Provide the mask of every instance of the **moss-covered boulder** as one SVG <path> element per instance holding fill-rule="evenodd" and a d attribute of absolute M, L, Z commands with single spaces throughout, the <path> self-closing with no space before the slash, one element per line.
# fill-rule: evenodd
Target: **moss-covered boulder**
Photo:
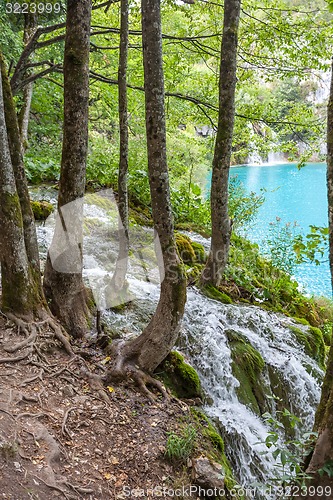
<path fill-rule="evenodd" d="M 31 201 L 31 205 L 32 209 L 35 219 L 36 220 L 40 221 L 41 220 L 46 220 L 53 211 L 54 209 L 53 205 L 50 202 L 43 200 L 39 201 Z"/>
<path fill-rule="evenodd" d="M 191 241 L 191 244 L 195 254 L 196 260 L 199 264 L 203 264 L 206 262 L 207 258 L 206 253 L 204 248 L 201 244 L 194 241 Z"/>
<path fill-rule="evenodd" d="M 202 391 L 199 376 L 193 367 L 184 361 L 184 357 L 177 351 L 172 351 L 160 365 L 156 370 L 156 374 L 158 374 L 168 388 L 174 393 L 176 397 L 185 399 L 198 398 L 202 397 Z"/>
<path fill-rule="evenodd" d="M 306 329 L 302 329 L 297 327 L 293 325 L 289 325 L 289 328 L 296 338 L 298 343 L 302 345 L 304 348 L 305 353 L 317 361 L 320 366 L 324 369 L 326 355 L 325 344 L 324 340 L 323 335 L 320 329 L 316 327 L 310 326 Z"/>
<path fill-rule="evenodd" d="M 131 204 L 129 211 L 129 219 L 131 223 L 136 224 L 140 226 L 152 227 L 153 226 L 153 222 L 151 213 L 149 208 L 141 205 L 136 205 Z"/>
<path fill-rule="evenodd" d="M 225 454 L 225 448 L 223 439 L 218 429 L 218 423 L 211 420 L 198 408 L 192 407 L 191 410 L 192 421 L 194 422 L 200 438 L 197 441 L 196 449 L 197 455 L 204 454 L 212 460 L 217 462 L 223 466 L 225 473 L 225 488 L 227 491 L 226 497 L 218 497 L 221 498 L 230 498 L 229 492 L 234 489 L 237 483 L 235 479 L 229 462 Z M 234 496 L 235 500 L 239 500 L 239 496 Z"/>
<path fill-rule="evenodd" d="M 293 315 L 299 318 L 305 318 L 311 325 L 315 327 L 319 327 L 321 323 L 321 319 L 313 301 L 304 297 L 300 299 L 295 301 L 292 307 L 293 311 Z"/>
<path fill-rule="evenodd" d="M 190 266 L 186 266 L 186 270 L 187 282 L 188 285 L 194 285 L 198 283 L 200 279 L 202 272 L 204 266 L 199 264 L 199 265 L 194 264 L 196 265 Z"/>
<path fill-rule="evenodd" d="M 250 407 L 253 411 L 259 415 L 267 411 L 267 405 L 263 379 L 261 375 L 264 369 L 265 363 L 260 353 L 251 345 L 247 339 L 237 332 L 233 330 L 226 330 L 226 333 L 231 351 L 232 361 L 233 359 L 232 368 L 233 374 L 238 380 L 240 384 L 236 390 L 239 400 L 244 404 Z"/>
<path fill-rule="evenodd" d="M 211 285 L 205 285 L 205 286 L 201 288 L 203 294 L 212 299 L 216 300 L 225 304 L 230 304 L 233 302 L 232 300 L 226 293 L 222 292 L 213 286 Z"/>
<path fill-rule="evenodd" d="M 192 245 L 192 243 L 189 237 L 179 233 L 176 233 L 175 236 L 176 243 L 178 252 L 180 257 L 184 263 L 185 264 L 190 265 L 196 262 L 196 255 Z"/>
<path fill-rule="evenodd" d="M 184 231 L 193 232 L 197 233 L 206 238 L 208 238 L 211 236 L 211 232 L 210 228 L 207 227 L 207 228 L 199 224 L 192 222 L 176 222 L 175 225 L 175 229 L 178 231 Z"/>

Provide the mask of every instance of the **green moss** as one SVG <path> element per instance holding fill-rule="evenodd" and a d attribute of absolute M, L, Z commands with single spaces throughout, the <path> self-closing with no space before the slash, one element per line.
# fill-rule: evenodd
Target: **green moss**
<path fill-rule="evenodd" d="M 190 222 L 182 223 L 177 223 L 175 224 L 175 228 L 180 231 L 196 232 L 197 233 L 206 238 L 209 238 L 211 235 L 210 231 L 206 228 L 199 225 L 195 223 Z"/>
<path fill-rule="evenodd" d="M 184 263 L 185 264 L 189 265 L 193 264 L 196 260 L 196 255 L 192 246 L 190 238 L 184 235 L 177 233 L 175 235 L 175 239 L 177 247 L 178 252 L 180 257 Z"/>
<path fill-rule="evenodd" d="M 9 217 L 7 218 L 15 222 L 16 226 L 23 229 L 23 224 L 22 215 L 21 211 L 19 198 L 17 192 L 11 193 L 4 192 L 2 195 L 2 209 L 4 216 Z"/>
<path fill-rule="evenodd" d="M 218 290 L 218 289 L 211 285 L 205 285 L 202 289 L 203 294 L 210 298 L 221 302 L 225 304 L 232 304 L 232 299 L 225 293 Z"/>
<path fill-rule="evenodd" d="M 52 204 L 46 201 L 42 200 L 43 201 L 31 201 L 31 205 L 34 216 L 36 220 L 46 220 L 53 211 L 54 209 Z"/>
<path fill-rule="evenodd" d="M 201 244 L 194 241 L 191 241 L 191 244 L 195 254 L 196 260 L 198 263 L 203 264 L 207 261 L 206 254 L 204 247 Z"/>
<path fill-rule="evenodd" d="M 201 433 L 201 439 L 197 439 L 197 454 L 206 456 L 211 460 L 217 462 L 223 466 L 225 473 L 225 485 L 227 490 L 231 491 L 237 483 L 235 479 L 229 462 L 225 454 L 224 442 L 222 437 L 212 421 L 199 409 L 191 407 L 192 422 L 194 422 L 198 432 L 198 438 Z M 241 497 L 233 496 L 236 500 Z"/>
<path fill-rule="evenodd" d="M 332 338 L 332 322 L 326 320 L 321 328 L 321 329 L 323 336 L 324 341 L 326 345 L 327 346 L 331 346 Z"/>
<path fill-rule="evenodd" d="M 153 222 L 150 210 L 146 207 L 138 206 L 132 206 L 129 210 L 129 218 L 130 222 L 138 225 L 143 226 L 151 227 L 153 226 Z"/>
<path fill-rule="evenodd" d="M 322 332 L 319 328 L 314 327 L 310 326 L 306 331 L 304 331 L 292 325 L 287 326 L 294 334 L 298 342 L 304 347 L 305 353 L 317 361 L 320 366 L 324 368 L 325 360 L 325 345 Z"/>
<path fill-rule="evenodd" d="M 202 265 L 196 265 L 196 264 L 192 266 L 185 266 L 186 270 L 187 279 L 188 285 L 190 285 L 197 284 L 199 280 L 204 266 Z"/>
<path fill-rule="evenodd" d="M 312 353 L 314 353 L 314 357 L 318 362 L 320 366 L 324 367 L 325 363 L 325 344 L 324 340 L 323 335 L 320 329 L 316 327 L 310 326 L 309 329 L 309 342 L 311 349 Z"/>
<path fill-rule="evenodd" d="M 210 440 L 214 447 L 222 453 L 224 453 L 224 442 L 220 434 L 210 425 L 208 429 L 206 431 L 207 436 Z"/>
<path fill-rule="evenodd" d="M 202 392 L 200 380 L 198 375 L 194 368 L 185 362 L 183 356 L 179 353 L 173 350 L 159 366 L 156 371 L 160 376 L 166 386 L 170 388 L 171 390 L 177 397 L 186 399 L 200 397 L 202 396 Z"/>
<path fill-rule="evenodd" d="M 102 228 L 105 227 L 105 223 L 96 217 L 84 217 L 83 222 L 83 226 L 84 234 L 89 235 L 95 230 L 98 228 Z"/>
<path fill-rule="evenodd" d="M 267 409 L 266 397 L 263 386 L 263 382 L 260 376 L 264 368 L 265 363 L 261 355 L 248 341 L 248 340 L 237 332 L 232 330 L 226 330 L 226 334 L 228 338 L 233 362 L 232 367 L 233 373 L 241 385 L 237 389 L 237 395 L 242 403 L 251 407 L 254 412 L 260 415 Z"/>
<path fill-rule="evenodd" d="M 301 318 L 293 317 L 294 321 L 300 324 L 307 325 L 309 325 L 309 323 L 305 318 Z"/>

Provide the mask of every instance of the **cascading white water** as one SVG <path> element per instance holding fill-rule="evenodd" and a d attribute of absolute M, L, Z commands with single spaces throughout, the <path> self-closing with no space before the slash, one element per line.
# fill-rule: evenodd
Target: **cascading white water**
<path fill-rule="evenodd" d="M 239 382 L 233 374 L 231 349 L 226 332 L 230 330 L 240 334 L 244 338 L 260 353 L 265 362 L 262 384 L 274 394 L 274 385 L 278 379 L 288 396 L 286 404 L 294 414 L 301 418 L 303 430 L 311 430 L 315 409 L 319 399 L 320 389 L 318 380 L 322 377 L 322 372 L 314 360 L 305 354 L 288 325 L 293 324 L 292 319 L 266 311 L 254 306 L 240 305 L 226 305 L 203 296 L 196 288 L 188 289 L 188 296 L 182 330 L 178 346 L 198 372 L 208 401 L 204 408 L 206 413 L 216 421 L 225 442 L 225 451 L 234 469 L 235 475 L 242 485 L 249 486 L 255 482 L 265 482 L 274 475 L 274 461 L 270 455 L 262 454 L 267 450 L 264 444 L 269 429 L 262 419 L 249 408 L 240 402 L 237 393 Z M 125 334 L 139 334 L 155 310 L 159 295 L 159 287 L 156 270 L 152 269 L 150 273 L 140 271 L 140 260 L 131 260 L 128 279 L 133 299 L 131 307 L 119 313 L 107 312 L 107 320 L 112 326 Z M 85 236 L 84 249 L 86 269 L 85 274 L 89 281 L 102 292 L 104 279 L 110 272 L 110 259 L 105 257 L 108 252 L 114 262 L 117 250 L 115 244 L 110 237 L 110 227 L 105 230 L 109 238 L 104 238 L 98 225 L 98 238 L 93 232 Z M 52 226 L 39 227 L 39 237 L 45 249 L 49 244 L 52 236 Z M 85 206 L 86 217 L 103 219 L 105 214 L 101 208 L 91 204 Z M 276 411 L 274 400 L 270 400 L 272 414 Z M 195 238 L 207 246 L 207 242 L 199 238 Z M 297 324 L 297 328 L 306 329 L 307 327 Z M 273 371 L 276 375 L 273 382 L 271 375 Z M 107 217 L 103 220 L 107 224 Z"/>
<path fill-rule="evenodd" d="M 284 381 L 289 397 L 289 405 L 292 411 L 302 419 L 303 430 L 311 430 L 313 423 L 314 413 L 320 393 L 319 383 L 304 367 L 311 368 L 317 374 L 321 373 L 316 363 L 305 354 L 287 325 L 292 320 L 251 306 L 224 305 L 204 297 L 197 290 L 189 290 L 181 342 L 191 362 L 200 375 L 205 392 L 212 399 L 212 404 L 204 406 L 206 413 L 218 419 L 226 445 L 226 454 L 230 459 L 242 484 L 249 486 L 254 482 L 267 480 L 273 473 L 274 461 L 261 453 L 268 450 L 264 444 L 268 429 L 264 422 L 248 408 L 239 402 L 236 391 L 239 381 L 233 376 L 231 352 L 225 331 L 230 328 L 247 338 L 253 346 L 260 352 L 267 366 L 273 367 Z"/>
<path fill-rule="evenodd" d="M 189 290 L 181 334 L 178 347 L 198 372 L 208 401 L 203 410 L 216 422 L 225 441 L 225 450 L 240 484 L 249 488 L 254 484 L 260 483 L 265 484 L 276 475 L 275 462 L 264 443 L 270 429 L 261 418 L 239 401 L 237 394 L 239 382 L 233 375 L 231 350 L 225 331 L 231 329 L 246 337 L 255 348 L 259 351 L 266 363 L 266 379 L 262 382 L 269 387 L 272 383 L 267 374 L 267 366 L 274 368 L 278 374 L 288 396 L 286 404 L 294 414 L 301 418 L 301 424 L 298 429 L 299 434 L 312 429 L 315 410 L 320 394 L 320 387 L 317 379 L 323 375 L 315 360 L 306 355 L 287 325 L 294 323 L 289 318 L 262 310 L 256 306 L 225 305 L 204 296 L 194 288 Z M 108 322 L 119 331 L 139 333 L 155 309 L 159 295 L 159 287 L 155 284 L 143 282 L 134 278 L 129 278 L 130 288 L 138 298 L 130 309 L 120 314 L 107 313 Z M 271 413 L 275 412 L 275 402 L 271 400 Z M 257 493 L 256 498 L 275 498 L 266 494 L 262 497 Z M 315 376 L 308 373 L 312 371 Z"/>

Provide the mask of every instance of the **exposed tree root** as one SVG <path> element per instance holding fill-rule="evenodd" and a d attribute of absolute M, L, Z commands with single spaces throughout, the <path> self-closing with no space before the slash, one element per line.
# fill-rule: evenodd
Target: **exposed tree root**
<path fill-rule="evenodd" d="M 88 381 L 90 386 L 92 390 L 96 392 L 103 401 L 108 405 L 110 404 L 110 400 L 109 397 L 105 391 L 103 385 L 103 378 L 100 376 L 92 373 L 88 370 L 86 368 L 82 367 L 80 371 L 81 375 Z"/>
<path fill-rule="evenodd" d="M 161 382 L 157 380 L 147 373 L 140 369 L 135 362 L 135 356 L 131 352 L 129 356 L 125 353 L 126 343 L 121 341 L 117 344 L 115 344 L 111 350 L 110 355 L 112 359 L 107 374 L 104 378 L 108 380 L 124 381 L 125 380 L 132 379 L 143 394 L 152 402 L 156 402 L 157 398 L 155 394 L 150 390 L 149 391 L 148 386 L 156 388 L 162 395 L 164 400 L 168 401 L 169 397 L 166 390 Z"/>
<path fill-rule="evenodd" d="M 7 352 L 8 352 L 12 353 L 34 343 L 36 339 L 37 335 L 37 330 L 34 325 L 31 325 L 32 330 L 33 330 L 31 334 L 24 340 L 14 345 L 11 345 L 3 346 L 3 349 Z"/>
<path fill-rule="evenodd" d="M 22 332 L 27 336 L 24 340 L 13 344 L 3 346 L 3 348 L 6 352 L 13 353 L 24 348 L 28 348 L 24 354 L 13 358 L 0 358 L 0 363 L 7 363 L 19 361 L 29 357 L 29 361 L 32 361 L 31 354 L 34 350 L 36 352 L 40 362 L 40 366 L 47 371 L 47 367 L 49 364 L 47 357 L 42 352 L 43 348 L 47 348 L 51 346 L 52 342 L 55 344 L 54 340 L 60 343 L 68 354 L 73 358 L 76 356 L 67 337 L 65 332 L 62 328 L 48 313 L 43 311 L 39 321 L 27 321 L 10 313 L 3 314 L 3 316 L 14 323 L 17 327 L 19 333 Z M 48 336 L 47 332 L 52 332 L 52 334 Z"/>
<path fill-rule="evenodd" d="M 78 408 L 74 407 L 70 407 L 72 408 L 68 408 L 66 411 L 63 419 L 61 431 L 63 436 L 65 436 L 65 432 L 71 439 L 72 437 L 67 427 L 66 428 L 66 423 L 70 412 L 75 410 Z"/>
<path fill-rule="evenodd" d="M 161 382 L 155 379 L 148 374 L 137 368 L 132 366 L 127 366 L 125 371 L 130 377 L 137 385 L 142 393 L 152 402 L 155 402 L 157 398 L 154 393 L 149 390 L 147 386 L 155 387 L 160 391 L 162 395 L 164 400 L 168 400 L 169 398 L 165 388 Z"/>
<path fill-rule="evenodd" d="M 52 484 L 46 481 L 40 477 L 36 475 L 34 475 L 32 476 L 43 483 L 48 487 L 51 489 L 53 489 L 62 493 L 66 499 L 69 498 L 65 490 L 58 485 L 54 483 L 55 484 Z"/>
<path fill-rule="evenodd" d="M 14 357 L 4 358 L 0 358 L 0 364 L 16 362 L 20 361 L 25 359 L 32 353 L 33 349 L 31 346 L 23 355 L 21 355 Z"/>
<path fill-rule="evenodd" d="M 29 377 L 23 381 L 20 385 L 21 387 L 26 385 L 38 379 L 41 381 L 43 380 L 43 377 L 44 369 L 41 369 L 39 373 L 31 377 Z"/>

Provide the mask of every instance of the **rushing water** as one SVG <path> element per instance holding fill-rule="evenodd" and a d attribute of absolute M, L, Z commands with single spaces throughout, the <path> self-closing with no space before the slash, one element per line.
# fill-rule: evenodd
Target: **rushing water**
<path fill-rule="evenodd" d="M 225 442 L 225 450 L 240 484 L 249 486 L 255 482 L 266 482 L 275 475 L 274 461 L 271 455 L 262 454 L 267 450 L 264 444 L 269 429 L 266 423 L 248 407 L 241 403 L 237 396 L 238 381 L 233 374 L 231 350 L 225 330 L 233 330 L 248 340 L 261 354 L 265 362 L 261 383 L 269 394 L 285 393 L 283 404 L 303 421 L 297 432 L 311 429 L 320 393 L 319 381 L 323 374 L 315 362 L 305 354 L 288 325 L 293 324 L 291 319 L 250 306 L 240 305 L 225 305 L 204 296 L 194 287 L 188 290 L 188 298 L 178 347 L 198 371 L 206 397 L 205 412 L 216 421 Z M 159 295 L 159 282 L 154 259 L 149 261 L 136 258 L 134 253 L 130 260 L 128 279 L 133 304 L 120 313 L 106 312 L 105 317 L 109 324 L 124 336 L 139 334 L 155 310 Z M 86 279 L 103 305 L 103 291 L 106 285 L 105 278 L 112 272 L 114 259 L 117 253 L 117 241 L 110 236 L 114 228 L 114 220 L 109 220 L 109 211 L 91 203 L 85 204 L 86 228 L 89 221 L 83 244 Z M 39 241 L 44 254 L 52 239 L 53 224 L 51 220 L 38 228 Z M 153 245 L 153 236 L 150 229 L 143 229 L 143 234 L 133 233 L 147 254 L 147 244 Z M 276 402 L 270 398 L 268 405 L 271 412 L 276 415 Z M 254 498 L 277 498 L 265 495 Z M 302 329 L 307 329 L 302 325 L 296 325 Z M 199 237 L 198 241 L 208 244 Z"/>
<path fill-rule="evenodd" d="M 302 234 L 309 234 L 309 225 L 322 226 L 328 226 L 326 183 L 326 163 L 311 163 L 299 170 L 296 164 L 289 163 L 287 164 L 278 164 L 235 167 L 231 168 L 231 176 L 237 176 L 240 181 L 244 183 L 247 190 L 260 193 L 260 189 L 264 188 L 266 201 L 259 210 L 257 219 L 253 227 L 247 229 L 246 233 L 250 239 L 264 246 L 264 242 L 267 238 L 271 221 L 276 223 L 276 217 L 281 217 L 281 224 L 297 222 Z M 310 263 L 302 264 L 297 267 L 294 274 L 299 283 L 304 286 L 305 291 L 311 294 L 332 296 L 328 258 L 327 254 L 320 266 Z"/>

